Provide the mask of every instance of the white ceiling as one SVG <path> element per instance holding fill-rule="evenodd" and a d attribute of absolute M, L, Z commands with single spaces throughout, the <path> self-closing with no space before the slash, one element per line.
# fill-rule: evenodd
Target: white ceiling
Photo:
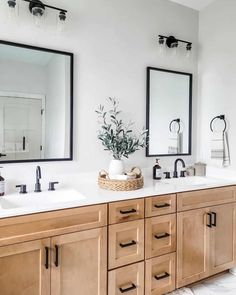
<path fill-rule="evenodd" d="M 175 2 L 182 5 L 198 10 L 202 10 L 203 9 L 210 4 L 216 0 L 172 0 L 170 1 Z"/>

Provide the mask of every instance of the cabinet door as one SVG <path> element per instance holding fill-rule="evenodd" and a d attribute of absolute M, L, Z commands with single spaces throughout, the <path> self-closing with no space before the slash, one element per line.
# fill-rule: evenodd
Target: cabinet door
<path fill-rule="evenodd" d="M 51 246 L 53 250 L 51 279 L 51 295 L 76 295 L 80 294 L 87 295 L 106 295 L 107 273 L 107 231 L 105 227 L 96 229 L 53 237 L 51 241 Z"/>
<path fill-rule="evenodd" d="M 236 230 L 235 221 L 235 206 L 236 205 L 232 204 L 217 206 L 210 208 L 210 211 L 212 215 L 212 227 L 210 231 L 210 255 L 211 259 L 210 270 L 210 274 L 215 274 L 221 272 L 234 266 L 235 256 L 235 228 Z"/>
<path fill-rule="evenodd" d="M 208 209 L 198 209 L 177 214 L 177 281 L 177 288 L 187 285 L 208 276 L 209 272 L 209 227 L 207 226 L 209 221 Z"/>
<path fill-rule="evenodd" d="M 50 250 L 50 239 L 43 239 L 29 242 L 0 247 L 0 294 L 9 295 L 50 295 Z"/>

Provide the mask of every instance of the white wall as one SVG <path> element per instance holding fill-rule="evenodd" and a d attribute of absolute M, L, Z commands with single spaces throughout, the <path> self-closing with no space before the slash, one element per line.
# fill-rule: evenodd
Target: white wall
<path fill-rule="evenodd" d="M 13 27 L 3 22 L 5 12 L 0 8 L 0 39 L 17 42 L 70 51 L 75 54 L 74 105 L 74 162 L 68 163 L 50 163 L 42 165 L 47 172 L 100 170 L 107 167 L 110 158 L 96 138 L 98 125 L 94 110 L 100 103 L 104 103 L 108 96 L 118 97 L 120 104 L 126 118 L 134 120 L 139 128 L 145 125 L 146 83 L 146 66 L 160 67 L 189 72 L 193 72 L 195 76 L 194 85 L 194 109 L 195 107 L 197 90 L 196 86 L 197 60 L 196 52 L 191 64 L 179 58 L 174 59 L 160 58 L 157 52 L 157 34 L 172 34 L 179 38 L 192 41 L 195 46 L 198 42 L 198 12 L 171 2 L 167 0 L 105 0 L 50 0 L 51 5 L 61 6 L 69 11 L 69 24 L 66 32 L 60 36 L 54 33 L 52 22 L 45 30 L 38 30 L 32 24 L 32 19 L 27 10 L 27 3 L 20 0 L 20 25 Z M 32 180 L 35 164 L 12 165 L 4 165 L 7 177 L 16 177 L 23 168 L 26 173 L 31 173 Z M 130 158 L 128 165 L 152 166 L 155 162 L 153 158 L 146 159 L 144 150 L 137 153 Z M 161 159 L 162 167 L 173 163 L 174 158 Z M 46 18 L 55 21 L 55 15 L 49 10 Z M 193 161 L 195 157 L 188 157 L 187 161 Z M 195 147 L 195 137 L 192 145 Z"/>
<path fill-rule="evenodd" d="M 235 37 L 236 20 L 235 16 L 236 6 L 235 0 L 218 0 L 204 10 L 200 12 L 200 26 L 199 33 L 200 39 L 199 62 L 199 108 L 198 159 L 205 161 L 209 164 L 213 163 L 210 159 L 210 145 L 211 133 L 209 127 L 209 122 L 213 117 L 221 114 L 225 114 L 229 124 L 229 139 L 231 150 L 231 156 L 232 164 L 231 168 L 236 169 L 236 152 L 235 148 L 236 142 L 236 118 L 235 114 L 236 106 L 236 97 L 235 99 L 236 87 L 235 81 L 236 73 L 236 41 Z"/>

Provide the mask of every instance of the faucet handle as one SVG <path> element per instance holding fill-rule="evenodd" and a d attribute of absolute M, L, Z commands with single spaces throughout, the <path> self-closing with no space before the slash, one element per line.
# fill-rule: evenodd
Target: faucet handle
<path fill-rule="evenodd" d="M 49 182 L 49 189 L 47 190 L 51 191 L 55 191 L 55 185 L 60 183 L 58 182 Z"/>
<path fill-rule="evenodd" d="M 165 179 L 170 179 L 171 177 L 170 176 L 170 172 L 164 172 L 165 176 L 166 176 Z"/>
<path fill-rule="evenodd" d="M 24 184 L 20 185 L 16 185 L 16 188 L 20 188 L 20 192 L 18 193 L 23 194 L 27 194 L 27 188 L 26 190 L 27 186 Z"/>
<path fill-rule="evenodd" d="M 186 170 L 182 170 L 180 173 L 180 177 L 185 177 L 186 176 L 185 173 L 186 175 Z"/>

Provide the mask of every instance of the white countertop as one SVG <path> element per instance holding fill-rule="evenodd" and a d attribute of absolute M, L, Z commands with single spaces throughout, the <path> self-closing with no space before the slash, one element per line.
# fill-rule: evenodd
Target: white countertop
<path fill-rule="evenodd" d="M 41 193 L 37 193 L 31 192 L 25 195 L 22 195 L 18 193 L 12 193 L 0 198 L 0 218 L 3 218 L 30 214 L 50 211 L 83 206 L 93 205 L 139 198 L 169 194 L 182 192 L 199 190 L 225 186 L 236 185 L 236 179 L 234 178 L 226 179 L 218 177 L 189 177 L 176 179 L 156 181 L 152 180 L 150 176 L 144 176 L 144 188 L 134 191 L 116 192 L 100 189 L 97 184 L 97 178 L 96 174 L 89 175 L 69 175 L 66 180 L 65 177 L 60 182 L 61 184 L 56 191 L 52 192 L 44 191 Z M 63 185 L 63 180 L 66 184 Z"/>

